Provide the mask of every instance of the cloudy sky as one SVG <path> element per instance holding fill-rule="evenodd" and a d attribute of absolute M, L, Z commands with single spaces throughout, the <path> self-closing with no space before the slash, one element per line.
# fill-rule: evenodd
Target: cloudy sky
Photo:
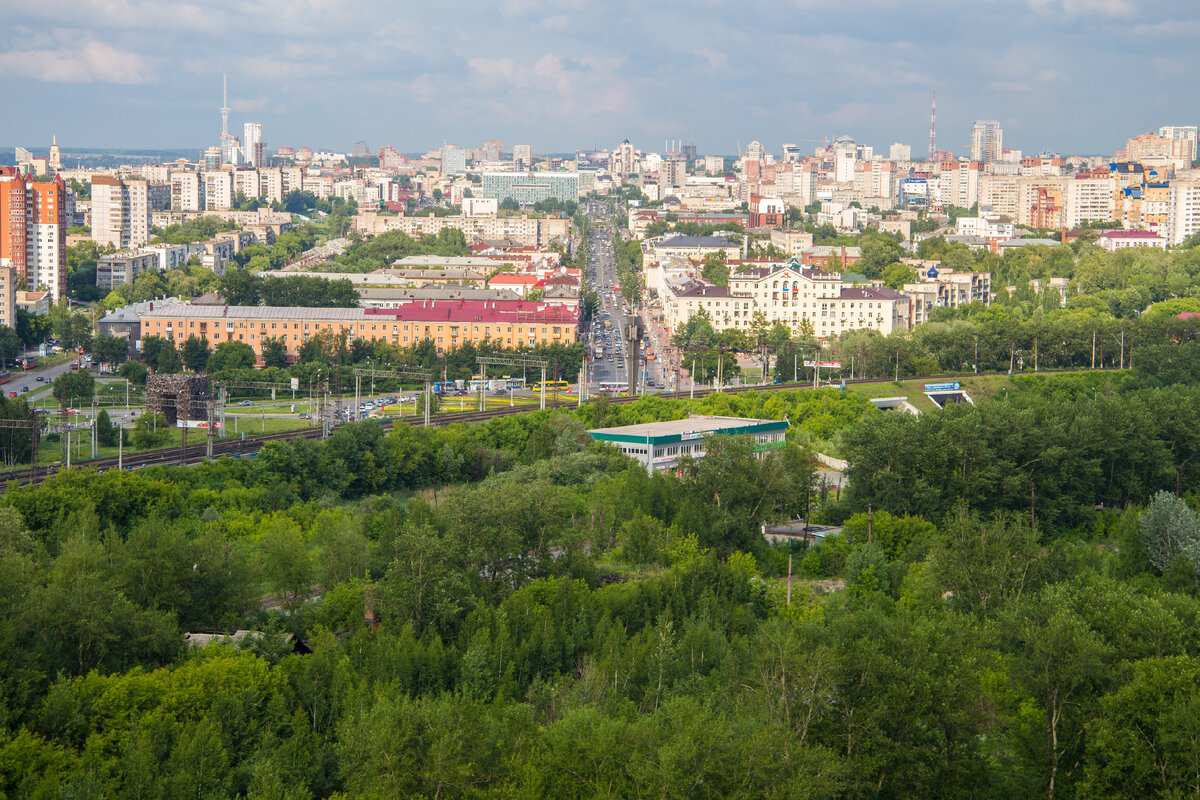
<path fill-rule="evenodd" d="M 246 121 L 262 121 L 268 144 L 349 149 L 356 140 L 420 152 L 449 141 L 475 147 L 487 139 L 529 143 L 540 153 L 613 146 L 626 137 L 645 150 L 660 150 L 668 137 L 693 142 L 703 152 L 730 153 L 756 139 L 776 153 L 782 141 L 802 143 L 846 133 L 879 149 L 900 140 L 920 155 L 927 150 L 930 96 L 937 89 L 939 149 L 965 150 L 974 118 L 1000 119 L 1006 145 L 1031 152 L 1110 153 L 1129 136 L 1164 125 L 1200 123 L 1198 0 L 697 0 L 479 0 L 418 3 L 372 0 L 0 0 L 0 98 L 0 145 L 46 146 L 53 131 L 64 147 L 201 147 L 218 141 L 221 73 L 228 72 L 232 133 Z"/>

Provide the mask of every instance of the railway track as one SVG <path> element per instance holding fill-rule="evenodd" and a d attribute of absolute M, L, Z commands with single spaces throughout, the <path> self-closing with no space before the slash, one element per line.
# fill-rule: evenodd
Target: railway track
<path fill-rule="evenodd" d="M 200 464 L 207 460 L 206 443 L 202 440 L 197 444 L 181 447 L 172 447 L 123 456 L 120 460 L 120 469 L 137 469 L 149 466 L 174 465 L 182 466 Z M 321 432 L 319 427 L 247 436 L 243 439 L 220 439 L 213 441 L 212 458 L 228 456 L 238 457 L 255 455 L 267 442 L 297 438 L 318 439 Z M 440 414 L 430 419 L 430 427 L 441 427 L 457 423 L 483 422 L 495 418 L 538 410 L 523 406 Z M 9 477 L 5 482 L 4 491 L 38 482 L 64 469 L 57 464 L 37 467 Z M 795 390 L 811 390 L 812 386 L 792 383 L 749 386 L 727 387 L 721 390 L 725 394 Z M 101 472 L 118 467 L 118 456 L 74 462 L 71 468 L 90 469 Z M 910 381 L 942 381 L 984 376 L 1007 375 L 1006 371 L 951 375 L 933 375 L 904 378 Z M 667 399 L 703 398 L 713 393 L 713 389 L 697 389 L 694 393 L 686 392 L 659 393 L 655 396 Z M 864 385 L 892 383 L 891 378 L 849 379 L 845 385 Z M 609 403 L 620 404 L 636 402 L 639 396 L 609 398 Z M 1083 369 L 1062 369 L 1058 370 L 1042 370 L 1037 374 L 1049 374 L 1091 371 Z M 423 420 L 422 415 L 399 419 L 404 423 L 419 425 Z M 396 421 L 389 420 L 379 423 L 390 432 Z"/>

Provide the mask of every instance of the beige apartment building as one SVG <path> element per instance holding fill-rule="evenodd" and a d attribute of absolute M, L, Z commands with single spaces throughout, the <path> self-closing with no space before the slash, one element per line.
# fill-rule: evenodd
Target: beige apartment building
<path fill-rule="evenodd" d="M 762 313 L 770 324 L 780 322 L 797 332 L 805 319 L 811 323 L 818 338 L 838 338 L 844 331 L 874 329 L 884 335 L 909 327 L 909 300 L 904 294 L 885 288 L 849 286 L 838 275 L 817 269 L 804 269 L 793 259 L 783 264 L 749 269 L 731 276 L 729 286 L 716 286 L 695 280 L 668 282 L 661 292 L 665 322 L 673 330 L 703 310 L 717 330 L 732 328 L 750 331 L 756 314 Z"/>
<path fill-rule="evenodd" d="M 0 266 L 0 324 L 12 328 L 16 327 L 17 294 L 16 271 L 13 266 Z"/>
<path fill-rule="evenodd" d="M 92 214 L 91 218 L 92 240 L 101 245 L 110 245 L 120 249 L 144 245 L 150 240 L 150 211 L 147 182 L 143 180 L 124 180 L 106 175 L 92 175 L 91 182 Z"/>

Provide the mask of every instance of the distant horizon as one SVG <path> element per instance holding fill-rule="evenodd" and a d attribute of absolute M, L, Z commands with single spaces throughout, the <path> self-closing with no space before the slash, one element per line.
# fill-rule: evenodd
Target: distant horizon
<path fill-rule="evenodd" d="M 850 15 L 836 5 L 808 0 L 729 2 L 718 0 L 683 14 L 673 6 L 579 0 L 467 0 L 448 15 L 441 6 L 383 7 L 375 0 L 334 0 L 302 4 L 179 0 L 45 0 L 36 4 L 10 4 L 0 40 L 0 89 L 10 109 L 3 135 L 12 142 L 94 142 L 104 149 L 143 150 L 185 138 L 195 150 L 219 143 L 223 76 L 228 75 L 229 132 L 240 137 L 245 121 L 262 122 L 267 144 L 330 143 L 363 140 L 425 153 L 449 138 L 475 146 L 492 139 L 531 144 L 537 153 L 562 152 L 565 143 L 610 149 L 625 138 L 652 152 L 667 138 L 695 144 L 701 152 L 733 154 L 756 138 L 774 153 L 785 140 L 806 147 L 845 132 L 883 152 L 893 142 L 907 143 L 919 159 L 928 152 L 931 99 L 936 89 L 938 148 L 958 153 L 969 152 L 971 123 L 981 118 L 999 121 L 1007 147 L 1029 153 L 1111 153 L 1142 132 L 1200 121 L 1200 57 L 1193 44 L 1200 32 L 1200 10 L 1194 0 L 993 0 L 967 5 L 948 0 L 906 6 L 890 0 L 866 0 Z"/>

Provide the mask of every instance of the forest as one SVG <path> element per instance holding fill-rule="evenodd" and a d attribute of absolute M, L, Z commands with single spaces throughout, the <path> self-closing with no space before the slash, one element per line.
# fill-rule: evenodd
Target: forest
<path fill-rule="evenodd" d="M 270 442 L 256 458 L 101 474 L 66 470 L 37 487 L 10 488 L 0 501 L 0 791 L 4 797 L 489 798 L 1011 798 L 1181 797 L 1195 792 L 1200 752 L 1199 520 L 1195 512 L 1200 393 L 1191 383 L 1148 386 L 1129 370 L 1060 378 L 1019 378 L 1005 397 L 912 418 L 879 411 L 851 392 L 796 390 L 585 406 L 436 428 L 347 423 L 326 440 Z M 741 436 L 709 440 L 707 457 L 654 476 L 586 434 L 587 428 L 683 417 L 688 412 L 788 418 L 788 446 L 760 460 Z M 759 526 L 806 516 L 843 529 L 810 549 L 767 546 Z M 813 449 L 831 442 L 849 459 L 848 487 L 835 491 L 814 471 Z M 184 633 L 249 631 L 208 647 L 188 645 Z"/>

